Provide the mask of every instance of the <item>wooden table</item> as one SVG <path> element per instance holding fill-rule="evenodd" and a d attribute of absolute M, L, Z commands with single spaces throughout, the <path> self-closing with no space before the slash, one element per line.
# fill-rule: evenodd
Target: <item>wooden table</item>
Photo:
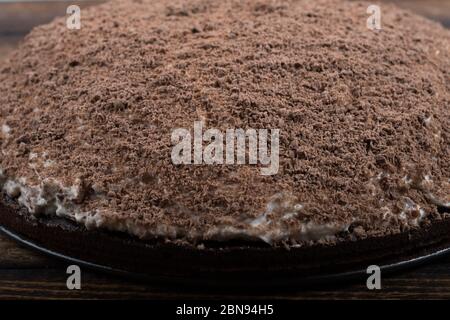
<path fill-rule="evenodd" d="M 190 289 L 164 287 L 160 285 L 142 284 L 82 269 L 82 290 L 69 291 L 66 286 L 66 272 L 67 264 L 24 248 L 0 234 L 0 299 L 35 299 L 44 298 L 59 299 L 63 298 L 116 299 L 128 298 L 147 299 L 191 299 L 262 298 L 266 299 L 277 298 L 300 299 L 364 299 L 409 298 L 416 299 L 439 298 L 450 298 L 450 256 L 440 260 L 418 268 L 382 278 L 382 290 L 369 291 L 364 282 L 335 286 L 331 288 L 319 288 L 315 290 L 306 290 L 297 289 L 272 291 L 268 290 L 257 293 L 242 289 L 233 291 Z M 4 58 L 15 47 L 20 40 L 34 25 L 49 21 L 56 15 L 64 15 L 67 3 L 37 3 L 0 4 L 0 59 Z M 419 12 L 441 21 L 449 26 L 450 1 L 425 1 L 416 1 L 396 0 L 403 6 L 410 7 Z M 71 4 L 79 3 L 82 8 L 92 4 L 92 1 L 82 2 L 72 0 Z"/>

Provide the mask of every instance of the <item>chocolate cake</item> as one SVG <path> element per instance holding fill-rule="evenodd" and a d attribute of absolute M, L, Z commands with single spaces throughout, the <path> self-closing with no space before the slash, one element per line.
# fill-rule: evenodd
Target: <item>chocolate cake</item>
<path fill-rule="evenodd" d="M 366 26 L 368 2 L 331 0 L 297 1 L 116 0 L 82 11 L 81 30 L 68 30 L 64 17 L 32 30 L 15 53 L 0 65 L 1 184 L 3 195 L 0 223 L 56 250 L 94 261 L 121 267 L 139 259 L 139 270 L 163 270 L 167 274 L 190 274 L 197 270 L 246 271 L 293 271 L 328 266 L 334 270 L 352 265 L 416 254 L 429 247 L 443 245 L 450 239 L 448 210 L 450 206 L 450 32 L 437 24 L 390 5 L 382 5 L 382 30 L 371 30 Z M 262 164 L 174 164 L 172 133 L 177 128 L 191 128 L 200 120 L 204 127 L 225 131 L 230 128 L 279 129 L 279 166 L 277 174 L 261 175 Z M 189 266 L 178 264 L 189 259 Z"/>

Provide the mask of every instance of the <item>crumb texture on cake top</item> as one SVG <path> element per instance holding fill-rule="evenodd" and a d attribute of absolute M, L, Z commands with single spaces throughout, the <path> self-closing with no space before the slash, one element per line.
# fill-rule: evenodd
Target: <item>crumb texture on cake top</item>
<path fill-rule="evenodd" d="M 83 223 L 89 228 L 97 227 L 128 232 L 142 238 L 160 237 L 167 240 L 193 243 L 206 240 L 259 239 L 272 244 L 302 245 L 311 241 L 327 242 L 397 233 L 441 217 L 436 205 L 450 204 L 450 32 L 435 23 L 389 5 L 383 5 L 382 31 L 370 31 L 366 26 L 368 3 L 330 0 L 310 1 L 244 1 L 238 0 L 124 1 L 118 0 L 83 10 L 81 30 L 68 30 L 63 17 L 34 29 L 10 58 L 0 65 L 1 184 L 4 190 L 32 213 L 63 216 Z M 176 128 L 189 128 L 202 119 L 207 127 L 224 131 L 228 128 L 280 128 L 280 170 L 275 176 L 262 176 L 256 165 L 173 165 L 171 159 L 171 131 Z"/>

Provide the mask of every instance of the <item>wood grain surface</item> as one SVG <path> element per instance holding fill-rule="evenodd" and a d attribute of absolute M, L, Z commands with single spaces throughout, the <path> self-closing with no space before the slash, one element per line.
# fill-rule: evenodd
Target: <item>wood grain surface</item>
<path fill-rule="evenodd" d="M 36 253 L 17 244 L 0 233 L 0 299 L 168 299 L 218 299 L 223 300 L 228 298 L 295 299 L 450 299 L 450 256 L 421 267 L 382 277 L 382 290 L 372 291 L 367 289 L 364 281 L 318 288 L 314 290 L 306 290 L 299 288 L 293 288 L 281 290 L 267 290 L 255 292 L 247 288 L 237 288 L 231 291 L 213 290 L 173 287 L 131 281 L 82 269 L 82 290 L 70 291 L 66 286 L 66 273 L 67 263 Z M 18 44 L 23 37 L 33 26 L 50 21 L 55 15 L 63 16 L 68 3 L 0 3 L 0 60 L 5 59 Z M 449 26 L 450 10 L 450 0 L 441 0 L 421 1 L 393 0 L 402 6 L 436 19 Z M 79 4 L 82 8 L 92 5 L 95 1 L 71 1 L 70 4 Z"/>

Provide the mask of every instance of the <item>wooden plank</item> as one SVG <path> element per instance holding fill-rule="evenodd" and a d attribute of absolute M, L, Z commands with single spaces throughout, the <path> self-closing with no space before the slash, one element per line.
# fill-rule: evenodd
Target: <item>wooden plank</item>
<path fill-rule="evenodd" d="M 446 0 L 426 0 L 428 1 L 420 0 L 383 0 L 386 2 L 391 2 L 401 7 L 418 13 L 422 15 L 430 17 L 434 17 L 438 19 L 446 19 L 450 18 L 450 1 Z"/>
<path fill-rule="evenodd" d="M 0 36 L 0 62 L 14 49 L 17 47 L 18 43 L 22 40 L 22 36 Z"/>
<path fill-rule="evenodd" d="M 82 9 L 105 1 L 94 0 L 86 1 L 72 0 L 74 1 L 48 1 L 0 3 L 0 34 L 7 35 L 15 34 L 14 35 L 27 33 L 35 26 L 49 22 L 57 16 L 65 16 L 67 7 L 70 5 L 77 5 Z"/>
<path fill-rule="evenodd" d="M 434 20 L 438 21 L 446 27 L 450 28 L 450 0 L 426 0 L 428 1 L 420 0 L 384 0 L 381 2 L 388 2 L 396 4 L 400 7 L 411 11 L 427 17 Z"/>
<path fill-rule="evenodd" d="M 248 288 L 236 288 L 232 290 L 196 288 L 189 288 L 173 286 L 157 286 L 150 284 L 136 283 L 109 276 L 97 274 L 83 270 L 81 282 L 82 289 L 73 291 L 67 290 L 65 268 L 55 269 L 0 270 L 0 299 L 36 299 L 45 297 L 51 299 L 71 299 L 75 298 L 92 299 L 219 299 L 264 299 L 268 300 L 275 299 L 305 300 L 312 299 L 326 300 L 335 299 L 450 299 L 450 277 L 441 273 L 439 277 L 429 278 L 414 271 L 397 276 L 383 279 L 382 283 L 383 289 L 379 291 L 369 291 L 364 284 L 343 285 L 326 288 L 322 287 L 315 290 L 303 290 L 299 288 L 252 290 Z"/>
<path fill-rule="evenodd" d="M 12 269 L 41 268 L 45 268 L 59 265 L 57 261 L 46 257 L 41 254 L 36 253 L 30 250 L 17 245 L 17 243 L 9 239 L 4 235 L 0 233 L 0 269 Z"/>

